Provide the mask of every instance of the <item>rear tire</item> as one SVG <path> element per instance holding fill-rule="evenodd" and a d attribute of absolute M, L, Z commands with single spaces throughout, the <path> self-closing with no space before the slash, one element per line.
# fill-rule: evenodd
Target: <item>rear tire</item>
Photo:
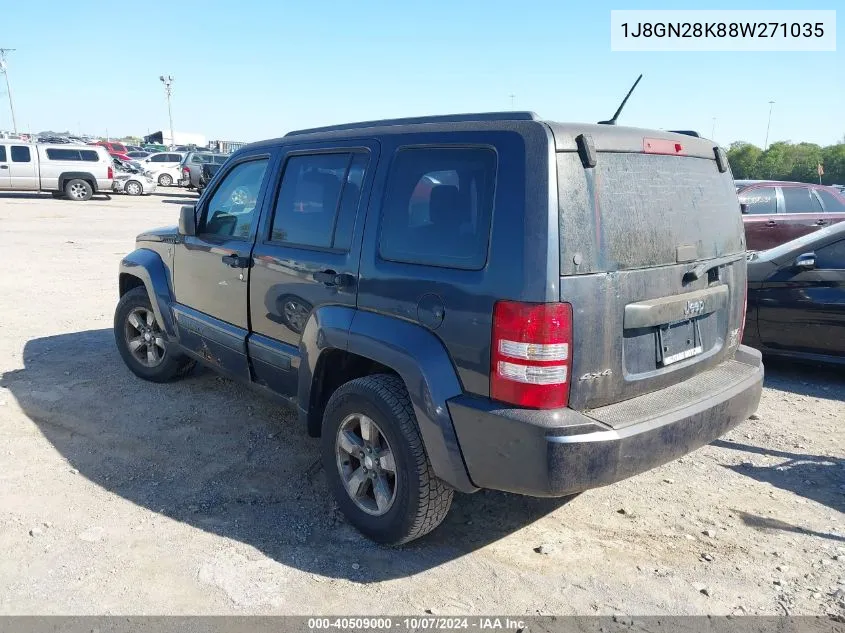
<path fill-rule="evenodd" d="M 140 378 L 153 382 L 166 382 L 186 376 L 195 366 L 195 361 L 180 353 L 173 342 L 168 341 L 155 317 L 148 295 L 144 287 L 137 287 L 126 293 L 119 301 L 114 315 L 114 335 L 118 350 L 128 368 Z"/>
<path fill-rule="evenodd" d="M 162 174 L 158 179 L 158 183 L 160 186 L 167 187 L 172 186 L 173 182 L 173 178 L 168 174 Z"/>
<path fill-rule="evenodd" d="M 89 182 L 79 179 L 72 179 L 66 183 L 64 191 L 67 198 L 74 201 L 87 201 L 93 196 L 93 189 Z"/>
<path fill-rule="evenodd" d="M 351 524 L 372 540 L 383 544 L 399 545 L 423 536 L 438 526 L 449 512 L 454 490 L 436 477 L 426 454 L 410 399 L 404 384 L 396 375 L 379 374 L 356 379 L 346 383 L 334 392 L 325 409 L 322 432 L 322 460 L 329 485 L 341 509 Z"/>

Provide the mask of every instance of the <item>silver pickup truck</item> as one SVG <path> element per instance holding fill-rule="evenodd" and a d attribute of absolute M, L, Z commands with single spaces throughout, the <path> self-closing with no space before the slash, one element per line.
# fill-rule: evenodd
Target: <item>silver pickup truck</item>
<path fill-rule="evenodd" d="M 0 191 L 40 191 L 52 193 L 53 197 L 81 201 L 89 200 L 94 193 L 112 191 L 114 173 L 111 158 L 104 147 L 83 145 L 57 144 L 32 144 L 0 139 Z"/>

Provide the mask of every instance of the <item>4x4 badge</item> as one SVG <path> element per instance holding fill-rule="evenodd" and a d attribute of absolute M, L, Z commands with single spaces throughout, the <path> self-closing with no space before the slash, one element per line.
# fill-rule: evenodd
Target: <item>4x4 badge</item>
<path fill-rule="evenodd" d="M 608 368 L 600 372 L 590 372 L 586 373 L 579 378 L 580 381 L 593 380 L 598 378 L 612 375 L 612 370 Z"/>

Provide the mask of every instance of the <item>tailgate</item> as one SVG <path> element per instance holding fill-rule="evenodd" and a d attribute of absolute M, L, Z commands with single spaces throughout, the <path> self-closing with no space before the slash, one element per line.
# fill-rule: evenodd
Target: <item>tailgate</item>
<path fill-rule="evenodd" d="M 715 159 L 627 152 L 598 152 L 595 168 L 584 168 L 576 152 L 557 153 L 560 215 L 560 298 L 573 306 L 572 374 L 569 407 L 581 410 L 602 407 L 675 385 L 712 368 L 730 357 L 738 346 L 745 295 L 746 273 L 742 222 L 730 172 L 719 173 Z"/>

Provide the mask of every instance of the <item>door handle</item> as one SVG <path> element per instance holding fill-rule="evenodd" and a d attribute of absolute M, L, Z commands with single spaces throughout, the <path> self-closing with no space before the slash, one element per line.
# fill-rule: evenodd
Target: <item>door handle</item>
<path fill-rule="evenodd" d="M 823 226 L 829 223 L 828 222 L 828 221 L 824 219 L 819 219 L 815 224 L 818 226 Z"/>
<path fill-rule="evenodd" d="M 332 270 L 327 270 L 313 273 L 313 279 L 318 282 L 330 287 L 340 287 L 350 285 L 354 278 L 348 274 L 339 274 Z"/>
<path fill-rule="evenodd" d="M 9 169 L 8 165 L 0 165 L 0 169 Z"/>
<path fill-rule="evenodd" d="M 778 223 L 774 220 L 769 220 L 766 222 L 766 226 L 776 226 L 777 224 Z"/>
<path fill-rule="evenodd" d="M 250 264 L 250 258 L 237 255 L 236 253 L 231 255 L 226 255 L 222 257 L 222 262 L 227 265 L 233 268 L 248 268 Z"/>

